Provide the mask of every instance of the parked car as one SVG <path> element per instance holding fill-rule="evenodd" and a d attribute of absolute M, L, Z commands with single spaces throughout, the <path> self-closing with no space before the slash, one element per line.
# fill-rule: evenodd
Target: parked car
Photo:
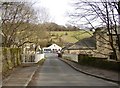
<path fill-rule="evenodd" d="M 59 50 L 58 53 L 57 51 L 58 57 L 62 57 L 62 54 Z"/>

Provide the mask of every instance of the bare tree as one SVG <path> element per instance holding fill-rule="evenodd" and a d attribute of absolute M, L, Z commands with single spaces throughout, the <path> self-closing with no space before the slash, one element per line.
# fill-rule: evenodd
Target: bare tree
<path fill-rule="evenodd" d="M 48 22 L 52 19 L 49 18 L 51 18 L 49 13 L 47 9 L 43 7 L 40 6 L 38 10 L 37 8 L 37 14 L 39 23 L 43 23 Z"/>
<path fill-rule="evenodd" d="M 110 45 L 115 56 L 116 61 L 117 60 L 119 59 L 119 55 L 117 55 L 117 50 L 120 54 L 120 35 L 118 30 L 119 26 L 119 19 L 118 19 L 120 16 L 120 6 L 119 8 L 120 0 L 119 2 L 116 0 L 109 1 L 105 0 L 102 0 L 98 2 L 97 1 L 93 1 L 83 0 L 85 1 L 77 0 L 79 1 L 74 3 L 75 8 L 75 12 L 72 14 L 70 16 L 75 19 L 77 19 L 73 21 L 76 23 L 77 23 L 81 22 L 82 24 L 80 25 L 85 25 L 90 26 L 94 29 L 96 29 L 98 27 L 105 27 L 107 30 L 106 34 L 107 33 L 110 39 L 108 40 L 107 40 L 98 33 L 101 37 L 102 38 L 108 42 L 109 42 Z M 96 22 L 97 24 L 97 25 L 95 24 Z M 114 40 L 115 39 L 117 40 Z M 116 48 L 117 47 L 119 48 Z"/>
<path fill-rule="evenodd" d="M 41 26 L 40 27 L 38 23 L 41 22 L 39 23 L 45 22 L 49 20 L 48 17 L 49 19 L 48 15 L 49 16 L 46 10 L 42 6 L 40 9 L 42 10 L 39 10 L 39 14 L 38 15 L 38 10 L 37 10 L 33 7 L 35 3 L 21 2 L 3 2 L 2 4 L 1 2 L 0 8 L 2 11 L 2 27 L 1 25 L 2 29 L 3 39 L 4 39 L 3 46 L 10 47 L 11 45 L 15 45 L 19 47 L 25 44 L 26 43 L 32 43 L 30 42 L 37 43 L 38 41 L 38 39 L 43 38 L 45 36 L 44 31 L 40 31 L 43 30 Z"/>
<path fill-rule="evenodd" d="M 4 2 L 1 4 L 2 14 L 2 32 L 4 36 L 3 37 L 5 41 L 4 41 L 3 45 L 7 47 L 11 47 L 10 46 L 15 44 L 16 42 L 16 37 L 18 33 L 24 32 L 24 30 L 28 30 L 29 28 L 29 23 L 33 22 L 36 18 L 36 17 L 33 11 L 34 11 L 27 3 L 21 2 Z"/>

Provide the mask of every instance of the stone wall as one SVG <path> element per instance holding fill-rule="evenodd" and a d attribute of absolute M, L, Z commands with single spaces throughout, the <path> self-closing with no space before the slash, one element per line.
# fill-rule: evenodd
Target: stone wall
<path fill-rule="evenodd" d="M 9 73 L 9 71 L 21 64 L 21 58 L 20 53 L 21 55 L 21 49 L 19 48 L 2 48 L 2 73 L 3 77 L 7 76 Z"/>
<path fill-rule="evenodd" d="M 0 47 L 0 88 L 2 87 L 2 47 Z"/>
<path fill-rule="evenodd" d="M 76 54 L 63 54 L 63 58 L 69 57 L 67 59 L 77 62 L 78 62 L 78 55 Z"/>
<path fill-rule="evenodd" d="M 113 61 L 107 60 L 107 58 L 96 57 L 92 57 L 87 55 L 82 54 L 84 55 L 80 54 L 78 56 L 78 62 L 81 66 L 82 65 L 90 66 L 103 69 L 111 70 L 120 72 L 119 71 L 120 69 L 119 66 L 120 68 L 120 62 L 118 61 Z"/>
<path fill-rule="evenodd" d="M 67 54 L 86 54 L 91 55 L 95 55 L 95 52 L 92 52 L 96 50 L 91 50 L 89 49 L 87 50 L 65 50 L 64 53 Z"/>
<path fill-rule="evenodd" d="M 72 54 L 79 54 L 80 50 L 69 50 L 69 53 Z"/>

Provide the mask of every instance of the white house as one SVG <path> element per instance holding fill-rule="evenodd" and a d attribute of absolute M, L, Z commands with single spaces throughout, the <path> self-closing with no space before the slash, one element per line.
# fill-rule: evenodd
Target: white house
<path fill-rule="evenodd" d="M 44 47 L 43 50 L 45 52 L 56 52 L 61 51 L 62 48 L 56 44 L 52 44 L 52 45 L 48 47 Z"/>

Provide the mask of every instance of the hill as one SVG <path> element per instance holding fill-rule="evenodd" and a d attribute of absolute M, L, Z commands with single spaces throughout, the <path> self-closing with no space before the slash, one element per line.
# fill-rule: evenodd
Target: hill
<path fill-rule="evenodd" d="M 74 43 L 82 39 L 92 36 L 92 32 L 88 31 L 51 31 L 49 32 L 51 36 L 51 41 L 59 44 L 59 45 L 63 45 L 64 47 L 64 44 L 69 43 Z"/>

